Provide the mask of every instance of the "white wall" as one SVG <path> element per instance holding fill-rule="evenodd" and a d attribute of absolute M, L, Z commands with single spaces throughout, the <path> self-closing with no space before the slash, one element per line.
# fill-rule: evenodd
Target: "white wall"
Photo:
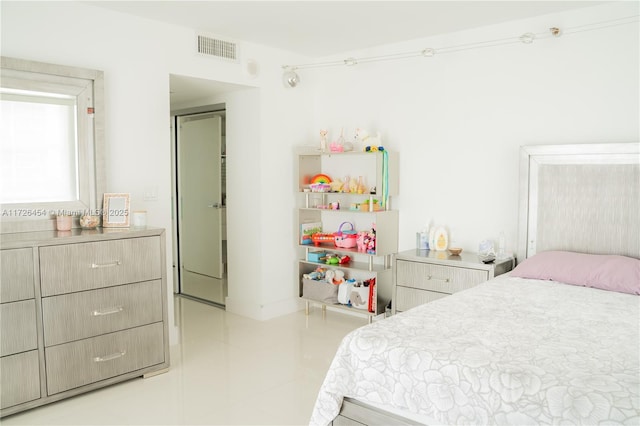
<path fill-rule="evenodd" d="M 246 88 L 224 95 L 228 113 L 228 179 L 229 297 L 228 310 L 261 319 L 300 309 L 294 282 L 294 249 L 292 195 L 289 183 L 292 147 L 299 144 L 312 122 L 310 88 L 289 92 L 281 83 L 281 64 L 291 62 L 309 62 L 306 58 L 282 51 L 239 41 L 241 63 L 231 63 L 195 54 L 195 32 L 189 29 L 158 23 L 76 2 L 3 2 L 1 6 L 1 51 L 4 56 L 103 70 L 105 74 L 107 166 L 107 192 L 131 192 L 131 209 L 147 209 L 149 225 L 171 229 L 171 179 L 169 117 L 169 74 L 176 74 L 242 85 Z M 255 59 L 260 64 L 260 75 L 253 79 L 243 71 L 244 60 Z M 169 292 L 173 290 L 172 273 L 171 232 L 167 232 Z M 269 253 L 278 253 L 281 260 L 276 267 L 283 278 L 273 281 L 274 265 L 269 262 Z M 147 192 L 156 193 L 157 200 L 144 200 Z M 173 304 L 170 296 L 170 314 L 173 315 Z M 274 229 L 279 237 L 273 240 Z M 171 339 L 175 343 L 175 329 Z"/>
<path fill-rule="evenodd" d="M 505 233 L 508 251 L 516 251 L 517 228 L 519 146 L 533 144 L 629 142 L 639 140 L 639 35 L 637 19 L 635 24 L 538 40 L 529 45 L 520 43 L 440 55 L 327 69 L 300 70 L 301 78 L 313 77 L 317 84 L 314 116 L 316 129 L 329 128 L 332 140 L 343 125 L 351 138 L 356 127 L 382 131 L 385 148 L 400 151 L 400 195 L 392 204 L 400 213 L 400 250 L 415 248 L 415 234 L 429 219 L 452 229 L 453 244 L 475 252 L 480 241 L 486 238 L 497 239 L 501 230 Z M 628 2 L 547 16 L 419 40 L 323 59 L 330 60 L 403 52 L 418 52 L 427 47 L 444 47 L 521 35 L 526 32 L 543 32 L 554 26 L 565 28 L 638 14 L 638 2 Z"/>
<path fill-rule="evenodd" d="M 60 2 L 1 2 L 1 53 L 6 56 L 105 70 L 108 159 L 108 192 L 131 192 L 133 209 L 146 208 L 150 225 L 171 228 L 169 105 L 169 74 L 177 74 L 243 85 L 248 89 L 228 93 L 216 101 L 227 102 L 228 166 L 229 310 L 263 320 L 298 308 L 294 238 L 296 234 L 293 146 L 317 143 L 319 128 L 330 128 L 334 137 L 343 125 L 350 136 L 356 127 L 381 130 L 386 148 L 400 151 L 400 194 L 393 207 L 400 210 L 400 250 L 414 247 L 415 231 L 429 218 L 455 229 L 453 240 L 467 250 L 474 250 L 479 240 L 505 232 L 510 249 L 516 243 L 518 148 L 526 144 L 638 141 L 638 24 L 570 35 L 526 45 L 516 44 L 439 56 L 342 68 L 299 71 L 303 82 L 294 91 L 282 88 L 280 64 L 311 62 L 294 54 L 241 42 L 242 59 L 254 58 L 260 65 L 260 76 L 253 80 L 244 73 L 241 66 L 198 56 L 193 52 L 194 32 L 101 9 L 84 3 Z M 638 13 L 637 3 L 631 2 L 516 22 L 353 53 L 338 58 L 445 46 L 546 30 L 550 26 L 568 27 Z M 150 189 L 157 191 L 157 201 L 144 201 L 144 193 Z"/>

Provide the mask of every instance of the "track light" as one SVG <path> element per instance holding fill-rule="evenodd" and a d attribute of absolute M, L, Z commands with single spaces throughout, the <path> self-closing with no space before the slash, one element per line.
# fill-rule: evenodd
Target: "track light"
<path fill-rule="evenodd" d="M 341 66 L 353 66 L 364 63 L 397 60 L 415 57 L 423 57 L 430 58 L 436 55 L 441 55 L 469 50 L 505 45 L 514 43 L 531 44 L 538 40 L 546 38 L 558 38 L 562 35 L 602 29 L 617 26 L 638 23 L 640 15 L 633 15 L 563 29 L 556 27 L 550 27 L 547 32 L 527 32 L 519 36 L 513 36 L 450 46 L 445 46 L 433 48 L 425 48 L 417 52 L 403 52 L 384 55 L 358 58 L 350 57 L 343 60 L 337 60 L 319 63 L 313 63 L 281 66 L 285 71 L 283 75 L 283 80 L 285 87 L 296 87 L 300 80 L 295 70 L 302 69 Z"/>
<path fill-rule="evenodd" d="M 284 86 L 288 88 L 292 88 L 296 87 L 299 83 L 300 79 L 298 75 L 295 71 L 296 67 L 284 66 L 283 67 L 285 70 L 283 74 L 283 82 Z"/>

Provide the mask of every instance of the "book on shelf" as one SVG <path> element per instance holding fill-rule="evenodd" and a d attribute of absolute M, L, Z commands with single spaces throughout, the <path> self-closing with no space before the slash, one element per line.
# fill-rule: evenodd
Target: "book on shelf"
<path fill-rule="evenodd" d="M 315 233 L 322 233 L 322 222 L 311 222 L 309 223 L 305 223 L 300 225 L 300 244 L 309 245 L 313 244 L 312 239 L 312 235 Z"/>

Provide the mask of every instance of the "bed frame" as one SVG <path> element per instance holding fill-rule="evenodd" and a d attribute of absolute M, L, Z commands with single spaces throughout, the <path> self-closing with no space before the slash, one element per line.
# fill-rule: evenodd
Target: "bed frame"
<path fill-rule="evenodd" d="M 520 189 L 518 251 L 518 259 L 525 259 L 539 251 L 563 250 L 597 254 L 615 254 L 640 258 L 640 158 L 640 143 L 619 143 L 621 144 L 554 145 L 525 146 L 520 149 Z M 333 421 L 333 426 L 354 425 L 415 425 L 419 423 L 350 398 L 344 398 L 340 413 Z"/>

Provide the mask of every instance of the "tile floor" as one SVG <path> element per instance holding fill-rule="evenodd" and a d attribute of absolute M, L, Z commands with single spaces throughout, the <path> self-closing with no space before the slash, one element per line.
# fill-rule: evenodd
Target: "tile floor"
<path fill-rule="evenodd" d="M 350 331 L 367 323 L 367 319 L 329 311 L 323 317 L 320 307 L 313 308 L 308 318 L 303 311 L 262 322 L 235 315 L 218 308 L 181 297 L 175 297 L 176 324 L 180 333 L 179 342 L 171 347 L 171 369 L 167 373 L 145 379 L 135 379 L 1 419 L 2 425 L 186 425 L 209 424 L 238 425 L 307 425 L 320 386 L 334 354 L 342 338 Z"/>

